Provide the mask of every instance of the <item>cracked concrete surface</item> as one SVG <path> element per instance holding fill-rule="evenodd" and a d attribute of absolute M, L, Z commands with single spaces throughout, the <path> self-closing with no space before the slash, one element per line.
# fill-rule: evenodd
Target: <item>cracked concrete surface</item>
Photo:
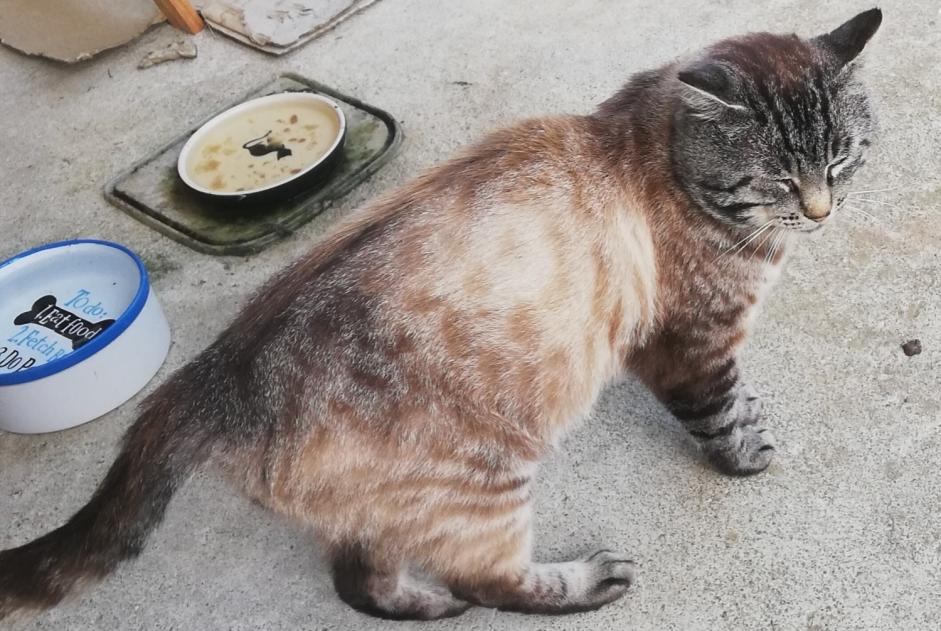
<path fill-rule="evenodd" d="M 706 467 L 659 405 L 632 381 L 610 387 L 587 423 L 574 432 L 544 468 L 538 485 L 536 556 L 547 561 L 573 556 L 600 545 L 624 550 L 639 562 L 639 582 L 626 598 L 597 612 L 562 618 L 527 617 L 476 609 L 455 620 L 421 625 L 428 629 L 538 629 L 728 630 L 932 629 L 941 615 L 941 394 L 941 216 L 941 17 L 937 0 L 884 0 L 885 24 L 867 54 L 866 71 L 881 112 L 883 136 L 856 189 L 882 189 L 865 208 L 874 218 L 849 214 L 798 248 L 767 305 L 747 353 L 747 370 L 766 400 L 766 415 L 781 444 L 771 469 L 749 480 L 723 478 Z M 863 0 L 750 2 L 746 0 L 584 1 L 441 3 L 387 0 L 290 56 L 272 59 L 207 31 L 195 38 L 201 55 L 190 63 L 135 70 L 142 53 L 179 37 L 168 25 L 153 29 L 131 45 L 71 68 L 0 49 L 0 258 L 34 245 L 70 237 L 101 237 L 127 244 L 146 259 L 173 330 L 174 346 L 153 387 L 209 343 L 259 283 L 311 246 L 332 220 L 489 130 L 524 115 L 589 110 L 632 74 L 725 36 L 749 30 L 823 32 L 871 5 Z M 388 168 L 292 237 L 251 258 L 219 258 L 198 254 L 163 237 L 105 203 L 100 189 L 114 174 L 253 86 L 284 69 L 299 72 L 392 111 L 403 123 L 408 141 Z M 25 626 L 34 630 L 160 629 L 193 630 L 418 628 L 366 618 L 338 602 L 308 534 L 234 495 L 214 473 L 206 471 L 182 489 L 144 554 L 102 584 Z M 75 430 L 44 436 L 0 435 L 0 548 L 18 545 L 57 526 L 84 503 L 111 461 L 119 435 L 133 419 L 137 399 L 104 417 Z M 917 336 L 925 352 L 906 358 L 899 344 Z"/>

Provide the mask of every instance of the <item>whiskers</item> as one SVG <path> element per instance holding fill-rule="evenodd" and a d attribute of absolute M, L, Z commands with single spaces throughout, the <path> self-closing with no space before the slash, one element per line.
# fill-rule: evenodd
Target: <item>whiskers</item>
<path fill-rule="evenodd" d="M 775 254 L 780 246 L 783 245 L 785 240 L 788 235 L 788 230 L 776 230 L 770 246 L 763 261 L 763 265 L 767 265 L 775 260 Z"/>
<path fill-rule="evenodd" d="M 765 265 L 774 260 L 775 254 L 784 243 L 789 231 L 785 228 L 781 228 L 776 218 L 764 223 L 740 240 L 719 253 L 715 260 L 741 252 L 750 247 L 754 248 L 750 258 L 754 258 L 763 248 L 767 247 L 763 263 Z"/>
<path fill-rule="evenodd" d="M 840 207 L 850 211 L 851 211 L 862 216 L 866 217 L 876 223 L 882 225 L 882 222 L 878 220 L 875 216 L 866 211 L 856 207 L 844 204 Z"/>
<path fill-rule="evenodd" d="M 895 204 L 890 202 L 872 199 L 868 197 L 859 197 L 862 195 L 869 195 L 887 192 L 896 190 L 897 186 L 888 188 L 876 189 L 849 192 L 841 203 L 836 208 L 840 210 L 844 209 L 850 211 L 853 215 L 863 218 L 876 226 L 888 237 L 893 240 L 897 239 L 899 235 L 896 231 L 892 230 L 888 223 L 884 220 L 870 213 L 869 210 L 876 210 L 873 206 L 865 207 L 865 204 L 874 204 L 880 206 L 894 206 Z"/>
<path fill-rule="evenodd" d="M 861 190 L 848 192 L 843 202 L 839 204 L 838 209 L 845 209 L 850 211 L 855 214 L 865 218 L 884 228 L 885 226 L 884 222 L 880 220 L 862 207 L 868 204 L 873 204 L 879 206 L 893 206 L 894 204 L 883 200 L 873 199 L 866 195 L 873 195 L 897 190 L 898 187 L 889 187 L 885 188 Z"/>
<path fill-rule="evenodd" d="M 774 241 L 778 237 L 779 233 L 784 232 L 776 226 L 772 230 L 768 231 L 758 244 L 756 245 L 751 257 L 753 259 L 758 252 L 762 249 L 769 240 Z"/>
<path fill-rule="evenodd" d="M 847 194 L 849 195 L 872 194 L 881 193 L 894 191 L 898 189 L 898 187 L 886 187 L 888 188 L 875 189 L 871 189 L 856 191 L 851 191 Z"/>
<path fill-rule="evenodd" d="M 880 205 L 885 206 L 890 206 L 895 205 L 888 202 L 859 197 L 857 196 L 847 196 L 847 199 L 852 201 L 864 203 L 868 203 Z"/>
<path fill-rule="evenodd" d="M 862 190 L 856 191 L 851 191 L 847 193 L 845 199 L 852 202 L 865 203 L 887 206 L 893 206 L 894 204 L 886 201 L 867 197 L 876 194 L 897 190 L 898 187 L 891 187 L 887 188 Z"/>
<path fill-rule="evenodd" d="M 735 254 L 743 250 L 776 222 L 772 219 L 763 224 L 740 240 L 719 253 L 715 260 L 731 254 Z"/>

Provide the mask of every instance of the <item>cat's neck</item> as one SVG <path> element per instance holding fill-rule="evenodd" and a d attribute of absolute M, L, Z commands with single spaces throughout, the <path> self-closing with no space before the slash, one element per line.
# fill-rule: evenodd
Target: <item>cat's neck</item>
<path fill-rule="evenodd" d="M 675 97 L 665 77 L 671 76 L 672 70 L 667 68 L 637 76 L 626 87 L 600 106 L 598 112 L 589 117 L 603 155 L 608 162 L 611 173 L 618 179 L 631 198 L 636 199 L 654 233 L 653 238 L 658 250 L 682 250 L 685 254 L 734 260 L 747 267 L 763 267 L 767 264 L 777 265 L 782 259 L 787 240 L 764 239 L 765 233 L 749 241 L 755 226 L 729 226 L 704 210 L 686 193 L 674 170 L 671 153 L 672 119 Z M 777 242 L 777 250 L 772 254 L 772 244 Z"/>
<path fill-rule="evenodd" d="M 770 238 L 762 242 L 763 234 L 743 248 L 738 247 L 749 238 L 749 232 L 724 224 L 701 208 L 683 189 L 672 167 L 671 147 L 673 97 L 663 76 L 670 76 L 667 70 L 658 75 L 639 78 L 601 107 L 598 113 L 590 117 L 598 145 L 612 175 L 620 184 L 632 206 L 624 211 L 642 213 L 651 234 L 657 272 L 659 322 L 674 322 L 677 317 L 701 318 L 707 321 L 714 316 L 721 319 L 722 313 L 711 313 L 705 305 L 713 304 L 714 295 L 723 295 L 735 303 L 756 305 L 777 273 L 784 256 L 782 244 L 773 253 L 770 246 L 777 240 Z M 689 312 L 690 305 L 697 305 L 695 312 Z"/>

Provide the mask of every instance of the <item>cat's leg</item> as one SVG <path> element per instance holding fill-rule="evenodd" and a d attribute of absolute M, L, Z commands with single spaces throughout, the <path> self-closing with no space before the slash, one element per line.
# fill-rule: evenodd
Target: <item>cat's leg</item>
<path fill-rule="evenodd" d="M 458 616 L 471 607 L 469 603 L 456 598 L 445 587 L 422 584 L 411 577 L 401 563 L 389 560 L 383 561 L 360 545 L 347 545 L 336 548 L 332 553 L 332 570 L 334 585 L 339 597 L 350 606 L 364 613 L 382 618 L 400 620 L 429 620 Z"/>
<path fill-rule="evenodd" d="M 474 534 L 457 535 L 440 544 L 435 555 L 438 559 L 436 572 L 456 596 L 480 606 L 525 613 L 562 614 L 594 610 L 623 596 L 634 581 L 635 564 L 621 555 L 603 550 L 579 560 L 556 563 L 534 563 L 531 557 L 531 537 L 530 510 L 527 506 L 519 509 L 513 519 L 507 520 L 505 515 L 492 521 L 492 528 L 480 525 Z M 447 559 L 442 566 L 440 559 Z"/>
<path fill-rule="evenodd" d="M 748 425 L 754 424 L 759 422 L 761 417 L 763 407 L 762 402 L 758 393 L 749 383 L 742 381 L 741 386 L 742 390 L 741 395 L 744 400 L 741 422 L 741 424 Z"/>
<path fill-rule="evenodd" d="M 469 601 L 482 606 L 523 613 L 552 614 L 566 614 L 594 610 L 623 596 L 635 579 L 635 563 L 611 551 L 599 551 L 581 560 L 557 563 L 534 563 L 529 561 L 511 569 L 504 569 L 470 577 L 459 577 L 451 581 L 452 591 Z"/>
<path fill-rule="evenodd" d="M 360 508 L 366 522 L 331 524 L 325 529 L 335 533 L 341 524 L 349 541 L 363 541 L 361 527 L 373 534 L 374 542 L 368 545 L 331 545 L 334 582 L 339 596 L 355 609 L 386 618 L 427 619 L 457 615 L 471 604 L 514 611 L 562 614 L 595 609 L 624 595 L 634 578 L 634 563 L 607 550 L 573 562 L 537 564 L 531 558 L 531 482 L 536 463 L 491 450 L 490 459 L 470 458 L 463 452 L 430 461 L 403 478 L 401 472 L 388 474 L 375 491 L 350 495 L 349 503 L 368 502 Z M 448 588 L 444 589 L 419 584 L 402 570 L 406 563 L 422 569 Z M 318 515 L 313 521 L 323 524 L 324 516 Z M 464 440 L 473 444 L 473 435 Z"/>
<path fill-rule="evenodd" d="M 667 405 L 683 423 L 713 465 L 722 472 L 731 475 L 749 475 L 761 472 L 768 467 L 773 457 L 775 445 L 773 433 L 757 424 L 760 402 L 746 387 L 738 387 L 721 402 L 716 401 L 711 409 L 719 406 L 719 411 L 700 416 L 703 408 L 687 407 L 684 403 L 676 402 Z"/>
<path fill-rule="evenodd" d="M 713 331 L 693 337 L 677 335 L 656 341 L 630 364 L 634 370 L 689 432 L 712 464 L 722 472 L 732 475 L 749 475 L 763 471 L 771 463 L 775 443 L 771 433 L 759 425 L 761 402 L 755 390 L 741 379 L 735 346 L 726 341 L 739 338 L 734 331 Z"/>

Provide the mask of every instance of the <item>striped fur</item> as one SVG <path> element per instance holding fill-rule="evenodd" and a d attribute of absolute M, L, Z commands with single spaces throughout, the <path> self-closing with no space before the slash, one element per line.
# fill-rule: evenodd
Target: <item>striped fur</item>
<path fill-rule="evenodd" d="M 772 438 L 758 424 L 761 402 L 741 377 L 736 356 L 761 298 L 781 266 L 783 239 L 822 223 L 869 143 L 871 119 L 851 63 L 878 25 L 879 14 L 869 12 L 817 40 L 762 34 L 722 42 L 695 58 L 639 75 L 592 115 L 532 119 L 498 133 L 363 210 L 262 290 L 221 337 L 149 398 L 112 469 L 91 502 L 64 526 L 21 548 L 0 552 L 0 616 L 54 605 L 86 580 L 100 578 L 141 549 L 177 487 L 206 459 L 222 469 L 245 493 L 275 511 L 309 524 L 325 545 L 338 595 L 352 606 L 381 617 L 428 619 L 457 615 L 473 604 L 525 612 L 562 613 L 596 608 L 625 594 L 633 579 L 633 563 L 607 550 L 576 561 L 543 565 L 532 562 L 531 494 L 538 463 L 589 410 L 603 387 L 626 369 L 634 371 L 690 431 L 717 468 L 738 475 L 765 469 L 773 452 Z M 409 572 L 418 567 L 439 582 L 423 582 Z M 773 181 L 783 167 L 789 168 L 787 185 Z"/>

